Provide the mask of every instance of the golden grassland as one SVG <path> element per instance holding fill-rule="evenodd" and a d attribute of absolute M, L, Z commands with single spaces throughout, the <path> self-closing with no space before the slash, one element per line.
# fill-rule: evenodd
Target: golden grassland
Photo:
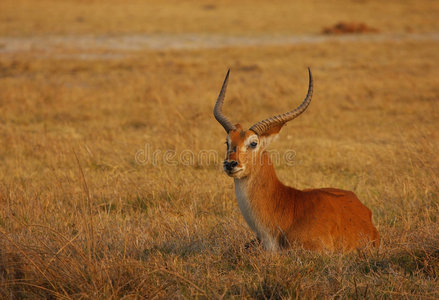
<path fill-rule="evenodd" d="M 112 59 L 82 59 L 74 57 L 39 56 L 34 53 L 0 53 L 0 298 L 262 298 L 439 298 L 439 46 L 437 41 L 389 41 L 385 42 L 330 42 L 295 46 L 235 47 L 220 49 L 129 52 L 128 56 Z M 261 119 L 297 106 L 306 94 L 308 65 L 315 76 L 314 97 L 308 110 L 281 131 L 280 137 L 269 149 L 281 151 L 295 150 L 293 167 L 281 162 L 275 168 L 282 181 L 298 188 L 337 187 L 354 191 L 371 210 L 383 242 L 379 249 L 348 255 L 307 252 L 298 248 L 273 254 L 259 248 L 245 249 L 244 244 L 254 237 L 236 206 L 232 180 L 221 171 L 225 134 L 212 115 L 212 109 L 227 68 L 232 69 L 224 111 L 234 120 L 248 126 Z M 260 2 L 258 9 L 250 1 L 207 3 L 191 2 L 109 2 L 105 5 L 98 1 L 35 1 L 31 7 L 26 1 L 3 1 L 0 5 L 0 33 L 4 36 L 157 32 L 174 33 L 188 32 L 252 34 L 283 33 L 318 33 L 320 28 L 351 15 L 385 32 L 403 31 L 409 26 L 418 32 L 435 32 L 439 24 L 433 18 L 438 12 L 436 1 L 390 1 L 384 6 L 378 1 L 336 1 L 333 6 L 317 1 L 287 3 L 282 1 Z M 174 150 L 176 154 L 212 150 L 218 153 L 217 163 L 177 161 L 171 164 L 162 161 L 139 163 L 135 154 L 148 148 L 152 151 Z M 293 20 L 282 20 L 280 13 L 299 10 L 306 14 Z M 113 22 L 101 23 L 111 15 Z"/>

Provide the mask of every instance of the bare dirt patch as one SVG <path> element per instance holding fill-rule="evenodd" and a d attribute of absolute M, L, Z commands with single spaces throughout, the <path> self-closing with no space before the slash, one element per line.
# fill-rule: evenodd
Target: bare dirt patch
<path fill-rule="evenodd" d="M 322 31 L 323 34 L 338 34 L 369 33 L 377 33 L 380 31 L 377 29 L 369 26 L 364 23 L 358 22 L 341 22 L 329 27 L 325 27 Z"/>

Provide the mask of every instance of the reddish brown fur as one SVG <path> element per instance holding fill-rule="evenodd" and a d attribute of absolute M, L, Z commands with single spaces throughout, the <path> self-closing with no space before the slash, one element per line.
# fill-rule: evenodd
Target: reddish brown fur
<path fill-rule="evenodd" d="M 250 136 L 255 134 L 251 130 L 243 132 L 241 126 L 237 125 L 237 129 L 229 132 L 230 143 L 226 160 L 239 162 L 238 167 L 245 166 L 245 171 L 235 177 L 235 183 L 241 184 L 246 187 L 246 194 L 252 210 L 252 214 L 259 224 L 268 231 L 275 243 L 274 249 L 287 248 L 297 243 L 310 250 L 350 251 L 371 244 L 376 247 L 379 245 L 379 235 L 373 224 L 371 211 L 363 205 L 353 192 L 330 188 L 299 190 L 284 185 L 278 179 L 268 154 L 262 147 L 259 151 L 242 149 L 244 141 Z M 258 137 L 260 143 L 267 137 Z"/>

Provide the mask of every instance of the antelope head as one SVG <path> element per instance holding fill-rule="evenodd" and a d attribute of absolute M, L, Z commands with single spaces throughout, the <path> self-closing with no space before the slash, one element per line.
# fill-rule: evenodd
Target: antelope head
<path fill-rule="evenodd" d="M 233 124 L 222 112 L 222 108 L 227 87 L 230 70 L 228 71 L 217 100 L 213 112 L 216 119 L 224 128 L 227 133 L 226 143 L 227 145 L 227 151 L 226 158 L 224 162 L 224 170 L 229 176 L 240 179 L 249 175 L 257 166 L 257 162 L 262 162 L 261 157 L 265 149 L 269 144 L 278 134 L 282 127 L 288 122 L 297 117 L 305 111 L 311 101 L 313 90 L 313 78 L 310 70 L 308 67 L 309 75 L 309 86 L 307 94 L 304 101 L 296 108 L 285 113 L 268 118 L 256 123 L 247 130 L 244 130 L 240 124 Z"/>

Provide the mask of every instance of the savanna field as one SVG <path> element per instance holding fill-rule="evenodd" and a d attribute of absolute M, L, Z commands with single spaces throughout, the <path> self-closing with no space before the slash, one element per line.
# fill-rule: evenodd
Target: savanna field
<path fill-rule="evenodd" d="M 322 298 L 387 299 L 392 298 L 439 299 L 439 80 L 439 1 L 413 1 L 344 0 L 328 1 L 119 1 L 48 1 L 1 0 L 0 5 L 0 299 L 100 299 L 237 298 L 260 299 Z M 270 254 L 257 246 L 247 249 L 244 245 L 254 238 L 236 203 L 233 182 L 222 170 L 226 134 L 211 113 L 228 67 L 232 69 L 223 112 L 247 128 L 262 119 L 297 107 L 306 95 L 308 65 L 314 74 L 314 96 L 308 111 L 286 126 L 269 149 L 284 157 L 287 152 L 294 155 L 276 162 L 276 171 L 283 183 L 299 188 L 335 187 L 353 191 L 370 210 L 381 238 L 380 248 L 350 254 L 310 252 L 299 248 Z M 371 32 L 327 34 L 323 30 L 341 22 L 363 23 Z M 209 159 L 199 154 L 209 152 Z"/>

